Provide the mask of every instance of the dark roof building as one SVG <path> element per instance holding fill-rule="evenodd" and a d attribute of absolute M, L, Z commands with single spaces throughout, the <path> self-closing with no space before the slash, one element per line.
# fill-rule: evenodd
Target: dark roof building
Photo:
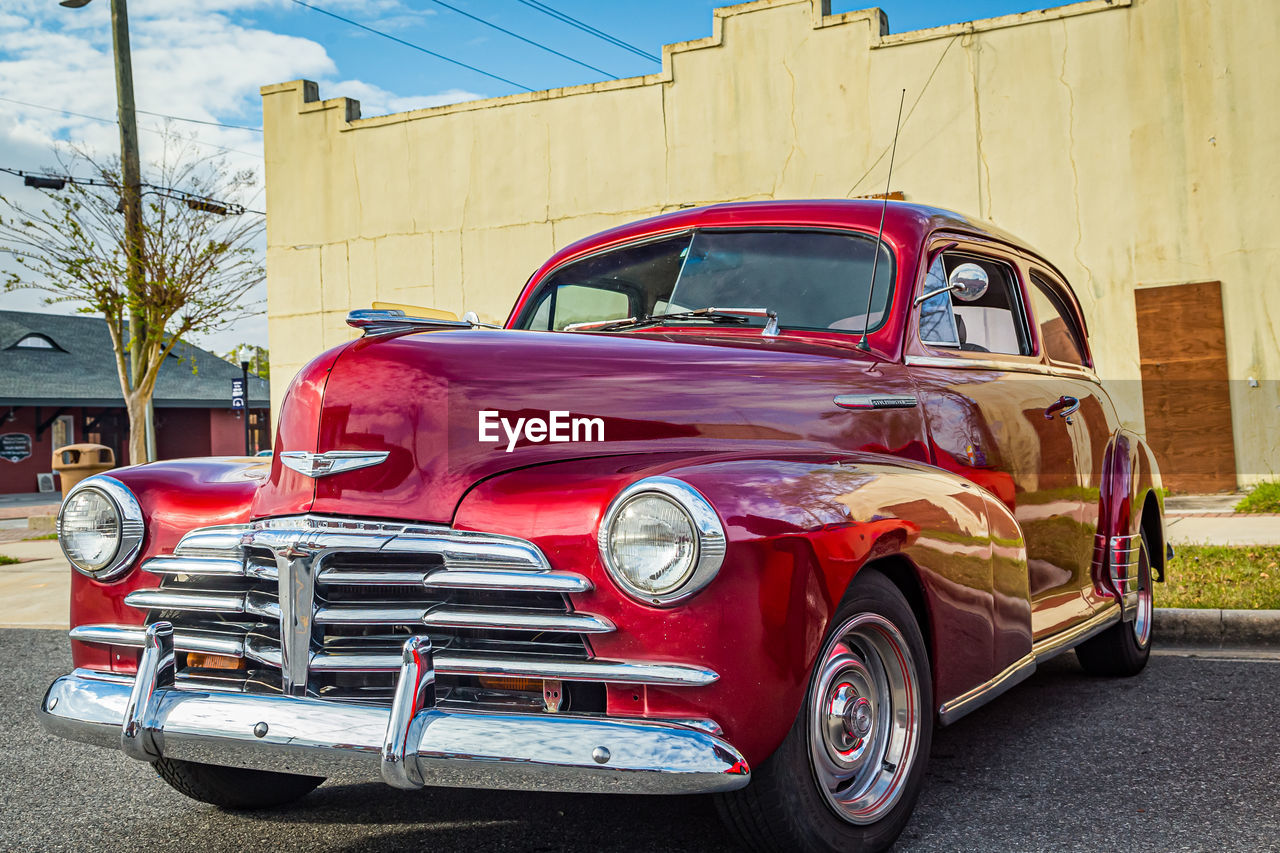
<path fill-rule="evenodd" d="M 128 425 L 109 332 L 104 318 L 82 315 L 60 315 L 0 310 L 0 493 L 35 492 L 42 474 L 51 473 L 53 448 L 85 440 L 110 446 L 120 464 L 127 464 Z M 240 367 L 198 347 L 180 341 L 161 368 L 154 395 L 157 455 L 159 459 L 244 453 L 245 445 L 243 413 L 232 409 L 232 380 L 242 376 Z M 250 374 L 247 399 L 252 449 L 269 447 L 269 383 Z"/>
<path fill-rule="evenodd" d="M 28 312 L 0 311 L 0 405 L 65 405 L 107 406 L 124 405 L 109 332 L 105 319 L 83 315 L 58 315 Z M 210 407 L 230 409 L 230 379 L 242 377 L 240 367 L 195 346 L 180 341 L 161 368 L 154 396 L 155 407 Z M 248 388 L 250 405 L 254 408 L 269 406 L 269 382 L 251 375 Z"/>

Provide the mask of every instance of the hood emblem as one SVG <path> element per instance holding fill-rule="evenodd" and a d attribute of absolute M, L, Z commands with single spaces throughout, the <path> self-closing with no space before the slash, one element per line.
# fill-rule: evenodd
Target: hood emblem
<path fill-rule="evenodd" d="M 289 451 L 279 454 L 283 465 L 310 478 L 318 478 L 347 471 L 368 467 L 382 463 L 389 456 L 389 452 L 341 451 L 331 451 L 323 453 L 314 453 L 302 451 Z"/>

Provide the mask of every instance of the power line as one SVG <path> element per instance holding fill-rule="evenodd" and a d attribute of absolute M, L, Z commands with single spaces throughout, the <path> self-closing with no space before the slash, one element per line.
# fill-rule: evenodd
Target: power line
<path fill-rule="evenodd" d="M 237 125 L 214 121 L 197 119 L 182 117 L 139 109 L 135 109 L 135 112 L 148 115 L 184 122 L 230 129 L 235 129 L 258 133 L 263 133 L 263 128 L 257 127 Z"/>
<path fill-rule="evenodd" d="M 661 63 L 661 58 L 638 47 L 589 25 L 538 0 L 516 0 L 522 4 L 625 50 L 654 62 Z"/>
<path fill-rule="evenodd" d="M 69 110 L 2 97 L 0 97 L 0 101 L 11 103 L 30 108 L 63 114 L 107 124 L 116 125 L 118 120 L 76 112 Z M 242 150 L 219 145 L 196 138 L 188 140 L 197 144 L 233 153 L 260 158 L 262 154 Z M 165 131 L 140 125 L 139 130 L 163 136 L 167 135 Z M 147 113 L 151 115 L 163 115 L 155 113 Z M 134 112 L 144 112 L 139 109 Z M 171 118 L 177 117 L 165 116 Z"/>
<path fill-rule="evenodd" d="M 262 128 L 229 124 L 213 121 L 181 117 L 168 114 L 139 109 L 134 110 L 138 113 L 183 122 L 262 133 Z M 26 102 L 0 96 L 0 101 L 2 101 L 33 108 L 53 111 L 84 118 L 115 123 L 114 119 L 107 119 L 43 105 Z"/>
<path fill-rule="evenodd" d="M 193 209 L 224 215 L 240 215 L 246 213 L 265 215 L 263 211 L 252 210 L 239 203 L 223 201 L 177 188 L 141 182 L 139 186 L 144 196 L 149 193 L 183 202 Z M 119 188 L 117 183 L 107 180 L 28 171 L 0 166 L 0 172 L 11 174 L 23 178 L 26 185 L 34 188 L 58 191 L 70 184 L 100 187 Z"/>
<path fill-rule="evenodd" d="M 534 92 L 532 88 L 436 52 L 429 49 L 373 28 L 301 0 L 292 0 L 296 4 L 363 30 L 444 61 L 509 85 L 514 86 L 527 92 Z"/>
<path fill-rule="evenodd" d="M 440 0 L 430 0 L 434 3 L 465 17 L 559 57 L 574 63 L 580 66 L 599 73 L 616 80 L 618 76 L 589 64 L 552 48 L 539 42 L 520 35 L 499 25 L 486 20 Z"/>

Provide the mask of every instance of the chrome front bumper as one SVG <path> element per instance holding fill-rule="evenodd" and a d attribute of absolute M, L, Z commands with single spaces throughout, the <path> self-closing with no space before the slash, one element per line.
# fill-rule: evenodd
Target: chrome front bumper
<path fill-rule="evenodd" d="M 119 749 L 136 758 L 152 761 L 164 757 L 203 763 L 320 776 L 360 769 L 397 787 L 441 786 L 591 792 L 683 794 L 731 790 L 747 785 L 751 773 L 739 752 L 722 739 L 702 730 L 667 722 L 560 715 L 522 715 L 441 711 L 434 706 L 434 675 L 429 644 L 423 637 L 407 641 L 394 702 L 391 709 L 308 698 L 178 690 L 173 687 L 172 629 L 165 622 L 149 626 L 137 678 L 79 669 L 54 681 L 47 692 L 40 713 L 41 724 L 52 734 L 87 743 Z"/>

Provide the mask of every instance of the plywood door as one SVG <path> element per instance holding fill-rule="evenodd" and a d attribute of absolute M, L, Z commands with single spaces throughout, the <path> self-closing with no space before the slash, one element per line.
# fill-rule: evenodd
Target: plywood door
<path fill-rule="evenodd" d="M 1219 281 L 1136 289 L 1137 326 L 1147 439 L 1157 456 L 1166 487 L 1175 492 L 1200 493 L 1235 490 L 1236 478 L 1221 291 Z"/>

